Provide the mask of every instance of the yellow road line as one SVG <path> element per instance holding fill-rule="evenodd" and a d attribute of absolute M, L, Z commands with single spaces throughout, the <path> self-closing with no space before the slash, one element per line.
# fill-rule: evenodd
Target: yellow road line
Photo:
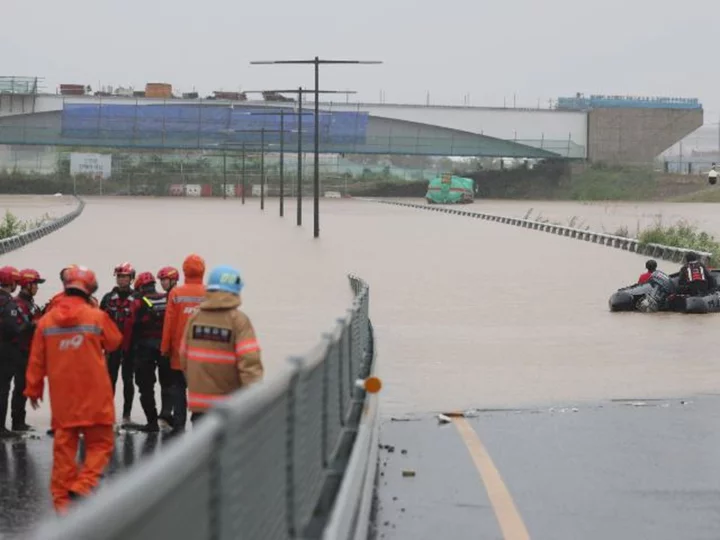
<path fill-rule="evenodd" d="M 454 418 L 454 423 L 467 447 L 473 461 L 481 477 L 505 540 L 529 540 L 529 534 L 510 494 L 499 472 L 486 449 L 473 428 L 465 418 Z"/>

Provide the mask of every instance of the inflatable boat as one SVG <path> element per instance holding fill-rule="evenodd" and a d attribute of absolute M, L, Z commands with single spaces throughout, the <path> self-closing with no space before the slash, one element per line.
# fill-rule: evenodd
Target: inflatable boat
<path fill-rule="evenodd" d="M 656 272 L 648 283 L 636 284 L 619 289 L 609 298 L 609 305 L 610 311 L 636 311 L 645 312 L 668 311 L 684 313 L 707 313 L 720 312 L 720 290 L 716 289 L 704 296 L 691 296 L 677 293 L 679 272 L 668 276 L 660 272 Z M 720 271 L 712 270 L 712 274 L 720 284 Z"/>

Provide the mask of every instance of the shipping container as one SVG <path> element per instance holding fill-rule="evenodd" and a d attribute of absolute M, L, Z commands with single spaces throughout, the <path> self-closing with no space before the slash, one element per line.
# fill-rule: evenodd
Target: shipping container
<path fill-rule="evenodd" d="M 169 187 L 169 195 L 172 196 L 183 196 L 184 194 L 184 188 L 183 184 L 171 184 Z"/>
<path fill-rule="evenodd" d="M 172 98 L 172 85 L 165 83 L 147 83 L 145 90 L 145 97 L 150 98 Z"/>
<path fill-rule="evenodd" d="M 204 197 L 212 197 L 213 193 L 212 186 L 211 184 L 202 184 L 201 189 L 201 196 Z"/>
<path fill-rule="evenodd" d="M 187 184 L 185 187 L 185 194 L 190 197 L 200 197 L 201 195 L 202 186 L 199 184 Z"/>
<path fill-rule="evenodd" d="M 60 93 L 63 95 L 85 95 L 85 86 L 77 84 L 60 84 Z"/>

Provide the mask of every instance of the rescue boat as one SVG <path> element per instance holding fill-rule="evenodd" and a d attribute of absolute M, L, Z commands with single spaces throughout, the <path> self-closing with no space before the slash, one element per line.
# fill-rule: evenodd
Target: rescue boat
<path fill-rule="evenodd" d="M 657 271 L 648 283 L 640 284 L 634 284 L 619 289 L 611 295 L 608 302 L 610 311 L 614 312 L 627 311 L 651 312 L 664 311 L 698 314 L 720 312 L 720 290 L 716 289 L 704 296 L 691 296 L 677 293 L 679 273 L 667 275 Z M 720 284 L 720 269 L 710 271 Z"/>

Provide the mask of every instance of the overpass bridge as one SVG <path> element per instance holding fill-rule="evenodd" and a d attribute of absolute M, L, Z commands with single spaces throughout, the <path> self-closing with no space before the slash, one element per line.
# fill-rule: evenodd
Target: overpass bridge
<path fill-rule="evenodd" d="M 703 124 L 703 108 L 697 101 L 672 98 L 621 98 L 592 96 L 595 99 L 561 98 L 557 109 L 530 109 L 372 103 L 322 103 L 320 119 L 320 152 L 326 153 L 580 159 L 618 163 L 647 163 Z M 138 149 L 189 149 L 265 148 L 275 152 L 280 146 L 280 127 L 282 115 L 284 144 L 294 149 L 300 137 L 307 152 L 313 149 L 314 115 L 305 115 L 299 128 L 293 102 L 235 101 L 208 99 L 169 99 L 0 93 L 0 144 L 18 146 L 96 147 Z M 276 115 L 256 115 L 252 113 L 273 111 Z"/>

